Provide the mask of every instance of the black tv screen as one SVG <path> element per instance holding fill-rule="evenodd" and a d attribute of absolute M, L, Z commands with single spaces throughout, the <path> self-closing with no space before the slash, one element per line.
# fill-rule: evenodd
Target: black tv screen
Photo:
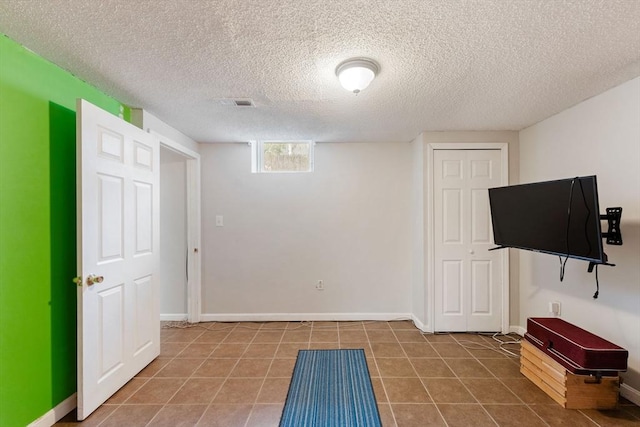
<path fill-rule="evenodd" d="M 494 188 L 489 189 L 489 195 L 495 243 L 499 246 L 517 248 L 570 257 L 598 263 L 606 262 L 603 252 L 596 175 L 558 180 Z"/>

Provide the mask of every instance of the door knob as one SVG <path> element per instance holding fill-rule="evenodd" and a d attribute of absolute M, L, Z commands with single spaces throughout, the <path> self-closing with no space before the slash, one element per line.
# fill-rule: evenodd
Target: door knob
<path fill-rule="evenodd" d="M 104 279 L 103 276 L 88 275 L 87 280 L 87 285 L 90 286 L 96 283 L 102 283 Z M 78 286 L 82 286 L 82 278 L 81 276 L 77 276 L 72 279 L 73 283 L 74 283 Z"/>
<path fill-rule="evenodd" d="M 474 250 L 469 250 L 469 254 L 473 254 L 472 255 L 474 254 Z"/>
<path fill-rule="evenodd" d="M 87 285 L 90 286 L 96 283 L 102 283 L 104 279 L 103 276 L 101 276 L 89 275 L 87 278 Z"/>

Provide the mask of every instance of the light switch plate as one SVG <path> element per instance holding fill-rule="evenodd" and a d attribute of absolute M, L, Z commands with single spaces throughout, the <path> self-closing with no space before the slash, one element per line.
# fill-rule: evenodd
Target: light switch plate
<path fill-rule="evenodd" d="M 216 215 L 215 222 L 217 227 L 223 227 L 224 225 L 223 220 L 223 216 L 221 215 Z"/>

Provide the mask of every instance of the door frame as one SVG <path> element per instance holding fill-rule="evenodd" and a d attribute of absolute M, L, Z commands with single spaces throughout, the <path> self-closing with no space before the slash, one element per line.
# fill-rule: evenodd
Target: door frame
<path fill-rule="evenodd" d="M 508 143 L 482 142 L 459 143 L 453 142 L 426 143 L 426 198 L 425 249 L 425 282 L 426 287 L 425 298 L 425 306 L 427 310 L 427 332 L 434 332 L 435 328 L 435 246 L 434 238 L 435 230 L 434 207 L 434 150 L 501 150 L 501 185 L 508 185 L 509 181 L 508 154 Z M 501 302 L 502 306 L 501 333 L 509 333 L 509 250 L 501 250 L 502 264 L 502 277 Z"/>
<path fill-rule="evenodd" d="M 200 189 L 201 161 L 200 154 L 172 140 L 149 128 L 148 132 L 158 138 L 161 148 L 167 149 L 185 158 L 186 168 L 186 199 L 187 245 L 189 256 L 187 266 L 188 277 L 187 286 L 187 322 L 192 323 L 200 323 L 201 311 L 201 253 L 202 249 L 201 242 L 201 194 Z"/>

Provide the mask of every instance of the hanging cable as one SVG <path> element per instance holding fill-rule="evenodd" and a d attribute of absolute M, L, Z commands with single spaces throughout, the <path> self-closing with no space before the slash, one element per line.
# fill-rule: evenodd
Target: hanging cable
<path fill-rule="evenodd" d="M 587 255 L 591 257 L 592 247 L 588 232 L 588 222 L 591 215 L 591 211 L 587 202 L 583 186 L 581 181 L 579 181 L 581 191 L 584 205 L 587 211 L 587 216 L 585 220 L 584 228 L 585 236 L 588 247 L 588 251 Z M 598 264 L 595 264 L 595 273 L 596 287 L 596 291 L 593 296 L 594 299 L 597 299 L 599 295 L 599 287 L 598 268 Z"/>
<path fill-rule="evenodd" d="M 566 263 L 569 257 L 567 256 L 565 257 L 564 261 L 564 263 L 561 256 L 559 256 L 560 268 L 560 281 L 562 282 L 564 278 L 565 268 Z"/>
<path fill-rule="evenodd" d="M 571 184 L 569 197 L 569 201 L 567 211 L 567 219 L 566 234 L 565 238 L 566 242 L 566 257 L 563 263 L 562 258 L 563 257 L 559 256 L 560 262 L 560 281 L 562 282 L 564 278 L 565 271 L 565 267 L 570 254 L 569 238 L 570 234 L 569 230 L 571 219 L 571 209 L 573 194 L 574 187 L 576 180 L 579 180 L 579 177 L 575 177 L 577 178 L 572 179 Z"/>
<path fill-rule="evenodd" d="M 584 229 L 586 241 L 589 249 L 588 250 L 588 255 L 590 256 L 591 255 L 592 247 L 588 232 L 588 227 L 589 219 L 591 215 L 591 211 L 587 202 L 582 182 L 581 180 L 578 180 L 580 187 L 581 192 L 584 205 L 587 212 L 587 217 L 585 218 Z"/>
<path fill-rule="evenodd" d="M 596 291 L 593 296 L 594 299 L 597 299 L 599 294 L 599 288 L 598 269 L 598 264 L 596 264 L 595 267 L 595 271 L 596 287 Z"/>

